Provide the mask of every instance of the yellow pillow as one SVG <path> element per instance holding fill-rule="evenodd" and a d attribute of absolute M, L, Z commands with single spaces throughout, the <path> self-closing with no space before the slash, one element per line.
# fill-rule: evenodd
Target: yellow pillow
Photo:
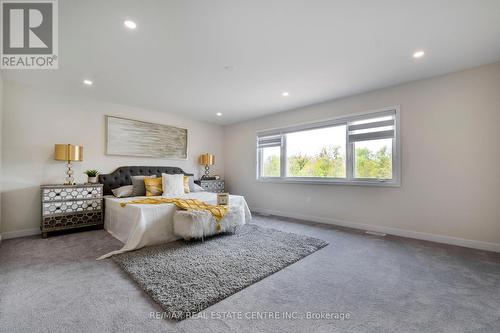
<path fill-rule="evenodd" d="M 162 186 L 162 179 L 163 178 L 160 177 L 156 178 L 145 178 L 144 180 L 146 191 L 146 196 L 158 196 L 162 195 L 163 191 Z"/>
<path fill-rule="evenodd" d="M 184 176 L 183 180 L 184 190 L 185 193 L 190 193 L 189 182 L 189 176 Z"/>

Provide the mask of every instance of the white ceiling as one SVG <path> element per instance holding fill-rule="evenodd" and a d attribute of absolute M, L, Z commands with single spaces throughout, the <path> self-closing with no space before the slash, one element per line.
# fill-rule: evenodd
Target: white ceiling
<path fill-rule="evenodd" d="M 500 60 L 500 1 L 496 0 L 342 0 L 157 0 L 59 0 L 59 70 L 31 71 L 1 71 L 4 79 L 23 82 L 60 92 L 85 96 L 96 99 L 177 113 L 215 123 L 226 124 L 395 84 L 459 70 Z M 124 19 L 132 19 L 139 25 L 134 32 L 123 27 Z M 416 49 L 424 49 L 427 56 L 418 60 L 411 58 Z M 91 78 L 95 84 L 90 88 L 81 84 L 84 78 Z M 291 92 L 289 97 L 280 96 L 283 91 Z M 216 112 L 223 112 L 223 117 L 215 117 Z"/>

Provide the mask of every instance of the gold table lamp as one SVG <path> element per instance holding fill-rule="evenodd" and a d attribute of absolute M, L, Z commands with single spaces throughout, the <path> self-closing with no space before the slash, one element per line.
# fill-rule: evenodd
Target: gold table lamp
<path fill-rule="evenodd" d="M 66 175 L 67 173 L 66 181 L 65 185 L 70 185 L 74 184 L 73 171 L 71 161 L 83 161 L 83 146 L 79 145 L 65 144 L 55 144 L 54 156 L 55 160 L 63 161 L 67 161 L 67 168 Z"/>
<path fill-rule="evenodd" d="M 204 153 L 206 154 L 202 154 L 199 159 L 199 164 L 201 165 L 205 165 L 205 175 L 201 178 L 204 179 L 209 178 L 209 166 L 211 165 L 215 165 L 215 155 L 210 154 L 208 153 Z"/>

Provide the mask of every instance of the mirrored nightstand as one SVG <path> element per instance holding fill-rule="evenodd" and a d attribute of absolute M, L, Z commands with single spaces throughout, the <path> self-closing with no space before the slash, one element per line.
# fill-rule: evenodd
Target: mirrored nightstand
<path fill-rule="evenodd" d="M 41 230 L 43 238 L 46 238 L 48 232 L 70 229 L 89 226 L 96 226 L 101 227 L 103 224 L 103 184 L 77 184 L 75 185 L 41 185 L 42 213 Z"/>
<path fill-rule="evenodd" d="M 195 183 L 202 187 L 205 190 L 209 192 L 220 193 L 226 192 L 225 191 L 225 184 L 224 180 L 207 180 L 202 179 L 195 181 Z"/>

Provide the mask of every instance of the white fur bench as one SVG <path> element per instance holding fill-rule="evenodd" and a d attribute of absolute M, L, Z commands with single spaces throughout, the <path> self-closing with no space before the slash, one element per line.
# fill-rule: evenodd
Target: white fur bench
<path fill-rule="evenodd" d="M 221 226 L 221 230 L 217 232 L 217 224 L 210 212 L 199 210 L 179 210 L 175 212 L 173 220 L 174 222 L 174 234 L 187 240 L 195 238 L 202 239 L 207 236 L 209 236 L 224 232 L 234 232 L 237 226 L 244 225 L 245 223 L 245 212 L 243 206 L 236 206 L 234 207 L 230 207 L 225 217 L 220 222 Z"/>

